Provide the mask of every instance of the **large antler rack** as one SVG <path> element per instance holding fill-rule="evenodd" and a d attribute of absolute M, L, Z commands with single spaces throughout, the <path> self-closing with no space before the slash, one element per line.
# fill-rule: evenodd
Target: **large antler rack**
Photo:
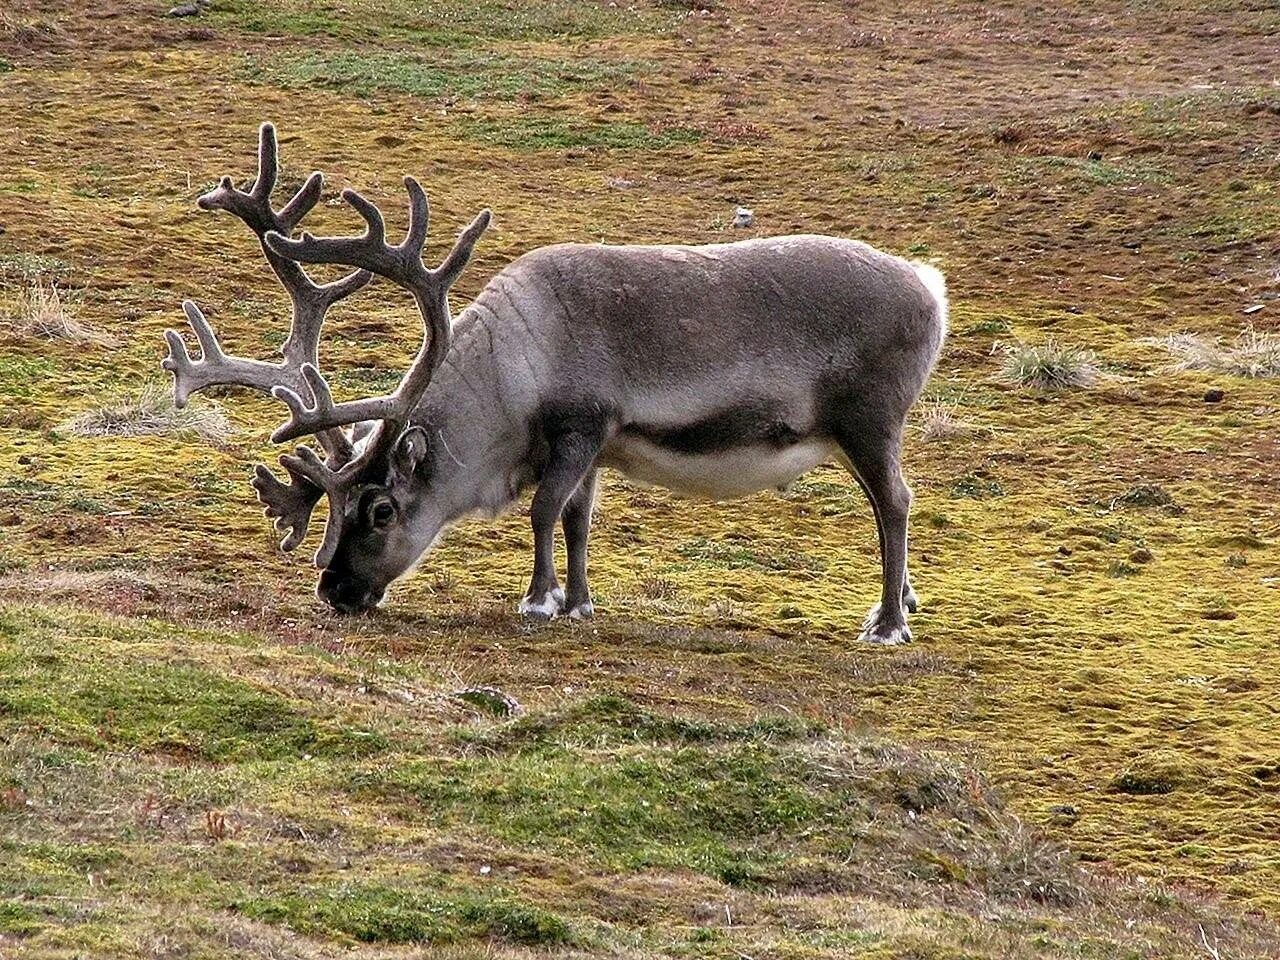
<path fill-rule="evenodd" d="M 200 348 L 200 358 L 191 357 L 178 331 L 165 331 L 170 352 L 161 365 L 174 375 L 175 406 L 184 407 L 192 394 L 217 385 L 236 385 L 269 393 L 283 383 L 302 387 L 303 365 L 317 363 L 319 339 L 324 318 L 330 306 L 368 284 L 373 275 L 360 269 L 330 284 L 316 285 L 297 263 L 272 252 L 263 241 L 268 232 L 290 233 L 320 199 L 324 177 L 316 171 L 279 211 L 270 204 L 278 177 L 278 148 L 274 126 L 267 122 L 260 127 L 257 176 L 248 191 L 238 190 L 229 176 L 223 177 L 217 187 L 196 200 L 202 210 L 224 210 L 242 220 L 257 236 L 270 266 L 292 301 L 291 331 L 281 348 L 282 362 L 272 363 L 227 355 L 200 308 L 188 299 L 182 306 Z M 269 516 L 274 517 L 277 530 L 286 534 L 280 545 L 283 550 L 294 550 L 303 539 L 313 509 L 325 490 L 291 469 L 289 485 L 283 484 L 260 464 L 252 483 Z M 316 435 L 330 463 L 336 468 L 352 459 L 352 445 L 340 430 L 326 430 Z"/>
<path fill-rule="evenodd" d="M 192 359 L 177 331 L 166 331 L 170 352 L 162 366 L 175 374 L 175 402 L 181 407 L 191 393 L 216 384 L 234 384 L 269 392 L 288 406 L 290 418 L 271 435 L 274 442 L 284 442 L 314 433 L 325 451 L 325 459 L 305 445 L 279 459 L 292 480 L 286 487 L 263 464 L 257 467 L 253 484 L 278 529 L 290 531 L 280 545 L 288 551 L 300 543 L 313 508 L 321 495 L 329 496 L 329 516 L 324 539 L 314 558 L 317 566 L 327 567 L 336 551 L 348 492 L 364 471 L 399 435 L 449 348 L 452 325 L 447 295 L 491 218 L 484 209 L 462 233 L 438 269 L 427 269 L 421 260 L 429 221 L 429 203 L 419 183 L 409 176 L 404 181 L 410 200 L 410 225 L 404 241 L 392 246 L 385 241 L 385 223 L 378 207 L 351 189 L 342 196 L 367 221 L 364 234 L 353 237 L 316 238 L 306 232 L 297 241 L 288 237 L 319 198 L 324 178 L 315 172 L 293 198 L 277 212 L 269 203 L 276 182 L 277 150 L 274 127 L 265 123 L 260 131 L 258 177 L 248 192 L 236 189 L 229 177 L 197 201 L 202 209 L 225 209 L 253 228 L 274 271 L 294 301 L 293 325 L 282 349 L 283 362 L 276 364 L 225 355 L 210 325 L 192 301 L 183 307 L 202 350 L 201 359 Z M 374 273 L 386 277 L 411 292 L 423 320 L 424 338 L 415 360 L 391 395 L 337 403 L 318 365 L 318 341 L 327 307 L 365 285 Z M 335 263 L 356 267 L 354 272 L 330 284 L 316 285 L 299 264 Z M 367 419 L 379 423 L 357 455 L 343 427 Z"/>

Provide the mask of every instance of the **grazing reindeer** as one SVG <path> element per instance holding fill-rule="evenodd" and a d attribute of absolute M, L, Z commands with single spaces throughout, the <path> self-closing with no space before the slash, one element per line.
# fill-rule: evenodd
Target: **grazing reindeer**
<path fill-rule="evenodd" d="M 293 302 L 292 326 L 278 364 L 228 356 L 195 303 L 183 303 L 203 355 L 194 358 L 176 331 L 166 332 L 178 406 L 196 391 L 224 383 L 267 391 L 288 406 L 289 419 L 271 435 L 276 443 L 314 434 L 325 457 L 306 445 L 281 458 L 287 485 L 260 464 L 252 483 L 290 550 L 299 545 L 317 500 L 327 495 L 329 516 L 318 553 L 319 596 L 342 613 L 378 605 L 390 583 L 411 568 L 450 523 L 475 512 L 497 514 L 533 485 L 534 574 L 520 612 L 538 618 L 591 616 L 587 546 L 597 472 L 602 466 L 688 494 L 722 499 L 780 486 L 833 457 L 847 467 L 871 499 L 883 563 L 883 595 L 866 620 L 862 638 L 887 645 L 910 640 L 904 609 L 916 610 L 906 562 L 909 492 L 899 469 L 905 416 L 926 382 L 944 341 L 947 308 L 942 274 L 853 241 L 819 236 L 789 236 L 703 246 L 554 245 L 527 253 L 503 269 L 453 322 L 446 296 L 491 218 L 486 209 L 467 226 L 437 269 L 423 266 L 429 201 L 413 177 L 403 179 L 411 202 L 408 234 L 400 244 L 388 244 L 379 208 L 351 189 L 342 194 L 368 224 L 360 237 L 290 236 L 321 195 L 319 172 L 279 211 L 270 205 L 277 172 L 276 138 L 270 124 L 261 127 L 257 179 L 246 193 L 227 178 L 197 201 L 202 209 L 228 211 L 248 224 Z M 317 364 L 322 319 L 328 307 L 364 286 L 376 273 L 411 293 L 426 327 L 423 345 L 394 392 L 384 396 L 337 403 Z M 313 283 L 299 264 L 343 264 L 357 270 L 327 286 Z M 562 591 L 553 564 L 553 537 L 559 519 L 567 541 L 568 578 Z"/>

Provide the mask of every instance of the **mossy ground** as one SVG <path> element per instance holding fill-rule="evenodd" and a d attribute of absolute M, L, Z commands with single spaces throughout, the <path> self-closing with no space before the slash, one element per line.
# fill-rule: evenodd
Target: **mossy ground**
<path fill-rule="evenodd" d="M 1224 957 L 1276 955 L 1275 932 L 1242 913 L 1280 906 L 1279 402 L 1275 382 L 1179 371 L 1146 339 L 1187 330 L 1232 340 L 1244 326 L 1280 328 L 1274 50 L 1280 13 L 1248 3 L 955 4 L 903 13 L 898 4 L 441 3 L 216 2 L 200 20 L 166 21 L 161 3 L 14 3 L 0 15 L 0 315 L 35 276 L 57 281 L 80 320 L 120 341 L 111 347 L 7 336 L 0 344 L 0 714 L 1 952 L 21 956 L 256 956 L 399 955 L 424 939 L 456 957 L 553 949 L 596 956 L 1205 956 L 1199 926 Z M 607 478 L 592 546 L 598 621 L 530 631 L 512 615 L 530 564 L 526 518 L 463 524 L 372 619 L 337 620 L 316 605 L 304 559 L 280 557 L 246 481 L 279 409 L 256 398 L 221 399 L 239 432 L 216 448 L 194 437 L 84 438 L 58 426 L 159 379 L 160 335 L 193 295 L 236 349 L 266 352 L 281 339 L 286 311 L 255 246 L 240 225 L 196 211 L 192 200 L 222 174 L 249 175 L 256 124 L 279 124 L 286 181 L 323 168 L 330 193 L 357 184 L 401 224 L 399 176 L 412 171 L 430 187 L 437 244 L 485 204 L 498 216 L 458 289 L 461 301 L 517 254 L 554 240 L 699 241 L 794 231 L 836 232 L 938 262 L 949 276 L 953 333 L 930 392 L 976 428 L 938 442 L 909 441 L 914 577 L 924 602 L 912 648 L 873 651 L 853 641 L 879 578 L 873 524 L 865 502 L 838 468 L 820 469 L 785 495 L 702 505 Z M 414 351 L 417 324 L 381 284 L 333 313 L 325 355 L 352 392 L 386 383 Z M 1092 350 L 1104 376 L 1092 389 L 1043 393 L 1001 382 L 1002 344 L 1049 339 Z M 477 714 L 443 694 L 468 682 L 498 685 L 529 708 L 513 726 Z M 933 810 L 910 799 L 923 782 L 943 784 Z M 316 226 L 346 227 L 350 213 L 322 205 Z M 738 203 L 755 209 L 752 231 L 728 227 Z M 1066 844 L 1089 868 L 1077 876 L 1053 844 Z"/>

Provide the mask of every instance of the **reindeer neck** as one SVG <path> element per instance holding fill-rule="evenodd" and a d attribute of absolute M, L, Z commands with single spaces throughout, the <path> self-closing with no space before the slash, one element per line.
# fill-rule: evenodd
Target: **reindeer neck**
<path fill-rule="evenodd" d="M 431 431 L 433 450 L 433 490 L 450 521 L 474 513 L 496 515 L 511 503 L 528 482 L 529 414 L 507 383 L 487 331 L 469 308 L 457 316 L 450 350 L 423 397 L 414 419 Z"/>

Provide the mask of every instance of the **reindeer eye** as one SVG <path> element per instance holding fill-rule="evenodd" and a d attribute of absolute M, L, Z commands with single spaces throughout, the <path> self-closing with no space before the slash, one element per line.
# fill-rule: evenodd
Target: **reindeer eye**
<path fill-rule="evenodd" d="M 388 502 L 383 501 L 377 504 L 372 508 L 371 515 L 371 520 L 375 526 L 382 527 L 390 523 L 394 516 L 395 511 L 393 506 Z"/>

